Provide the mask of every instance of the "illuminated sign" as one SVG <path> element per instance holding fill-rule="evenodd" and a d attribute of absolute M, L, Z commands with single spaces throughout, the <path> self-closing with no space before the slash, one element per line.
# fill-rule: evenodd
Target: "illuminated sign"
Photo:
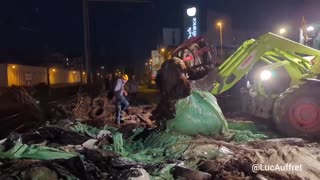
<path fill-rule="evenodd" d="M 184 19 L 184 40 L 189 39 L 193 37 L 195 37 L 199 35 L 199 17 L 198 8 L 196 7 L 188 7 L 185 12 Z"/>
<path fill-rule="evenodd" d="M 190 8 L 188 8 L 187 11 L 187 15 L 191 17 L 195 16 L 196 14 L 197 9 L 194 7 Z"/>

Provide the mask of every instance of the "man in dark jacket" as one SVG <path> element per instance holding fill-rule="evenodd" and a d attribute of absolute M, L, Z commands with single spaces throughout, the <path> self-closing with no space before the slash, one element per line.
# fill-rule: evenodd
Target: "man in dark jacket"
<path fill-rule="evenodd" d="M 137 100 L 137 95 L 139 87 L 139 84 L 135 77 L 135 75 L 132 75 L 132 77 L 127 83 L 127 89 L 129 94 L 128 96 L 131 104 L 135 104 Z"/>
<path fill-rule="evenodd" d="M 111 73 L 109 74 L 108 75 L 105 81 L 105 88 L 107 92 L 107 96 L 109 100 L 111 100 L 113 96 L 114 86 L 114 79 Z"/>
<path fill-rule="evenodd" d="M 127 81 L 128 81 L 128 77 L 126 74 L 122 76 L 122 78 L 117 79 L 114 89 L 114 99 L 116 107 L 116 122 L 119 126 L 121 122 L 121 115 L 120 117 L 121 111 L 122 111 L 126 110 L 129 106 L 129 102 L 127 100 L 124 96 L 126 96 L 129 94 L 125 91 L 124 86 Z"/>

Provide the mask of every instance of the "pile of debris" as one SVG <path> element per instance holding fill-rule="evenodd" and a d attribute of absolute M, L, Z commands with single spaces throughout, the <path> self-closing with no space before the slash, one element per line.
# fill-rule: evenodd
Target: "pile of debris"
<path fill-rule="evenodd" d="M 113 125 L 115 121 L 115 108 L 114 103 L 106 98 L 108 97 L 101 96 L 93 98 L 89 96 L 78 96 L 77 99 L 64 104 L 59 104 L 58 106 L 51 110 L 55 115 L 55 117 L 72 119 L 78 122 L 86 123 L 91 125 L 98 126 L 109 125 Z M 126 112 L 122 112 L 122 118 L 125 122 L 125 124 L 139 124 L 146 127 L 154 127 L 154 122 L 150 118 L 152 115 L 152 111 L 156 108 L 152 105 L 142 105 L 140 106 L 131 106 Z"/>
<path fill-rule="evenodd" d="M 177 164 L 171 159 L 180 155 L 177 149 L 169 150 L 169 148 L 186 138 L 179 136 L 174 136 L 164 133 L 159 134 L 142 128 L 131 128 L 119 129 L 112 127 L 105 127 L 100 129 L 79 123 L 70 123 L 69 126 L 60 127 L 56 125 L 51 125 L 42 127 L 33 132 L 22 134 L 12 134 L 7 138 L 0 142 L 0 179 L 12 178 L 25 179 L 32 179 L 36 178 L 43 179 L 118 179 L 143 178 L 148 179 L 152 176 L 157 176 L 157 173 L 165 168 L 166 164 Z"/>
<path fill-rule="evenodd" d="M 119 127 L 114 125 L 114 105 L 104 97 L 92 98 L 84 96 L 57 108 L 53 112 L 69 118 L 61 118 L 57 122 L 53 121 L 44 126 L 26 133 L 20 134 L 13 133 L 0 142 L 0 179 L 75 179 L 186 179 L 308 179 L 320 179 L 319 145 L 306 142 L 300 139 L 277 139 L 262 140 L 270 137 L 262 131 L 255 130 L 253 124 L 233 122 L 228 124 L 230 133 L 216 136 L 198 136 L 183 135 L 172 132 L 159 131 L 153 127 L 154 122 L 150 120 L 154 106 L 141 106 L 131 107 L 127 113 L 123 114 L 126 123 Z M 195 118 L 204 115 L 193 112 L 193 116 L 184 116 L 186 111 L 191 111 L 196 108 L 195 112 L 203 113 L 203 107 L 216 107 L 215 99 L 206 93 L 192 91 L 190 96 L 181 100 L 174 100 L 179 106 L 172 106 L 178 111 L 175 122 L 175 127 L 184 127 L 188 125 L 188 131 L 194 127 L 184 123 L 185 119 L 210 121 L 204 118 Z M 300 171 L 270 171 L 263 169 L 253 169 L 257 164 L 263 167 L 271 166 L 302 165 Z M 218 110 L 212 116 L 222 114 Z M 201 101 L 200 107 L 193 104 Z M 212 110 L 205 109 L 206 114 Z"/>
<path fill-rule="evenodd" d="M 86 125 L 79 122 L 75 123 L 70 122 L 62 127 L 58 125 L 48 125 L 28 133 L 22 134 L 12 134 L 0 142 L 0 179 L 12 178 L 25 179 L 37 178 L 42 179 L 160 179 L 176 179 L 180 178 L 195 179 L 305 179 L 320 179 L 319 145 L 307 142 L 301 139 L 284 139 L 252 140 L 240 143 L 235 142 L 232 137 L 219 137 L 215 138 L 200 136 L 191 137 L 164 132 L 160 132 L 150 129 L 128 125 L 124 125 L 120 128 L 106 126 L 98 128 Z M 254 169 L 257 163 L 263 167 L 272 166 L 301 165 L 301 170 L 282 171 L 282 169 L 271 171 Z"/>
<path fill-rule="evenodd" d="M 191 93 L 191 85 L 184 72 L 186 68 L 184 64 L 178 60 L 172 59 L 164 62 L 156 77 L 156 81 L 160 91 L 160 101 L 157 107 L 153 113 L 154 119 L 158 119 L 158 125 L 163 127 L 167 120 L 175 118 L 175 112 L 176 114 L 175 103 L 178 101 L 176 100 L 188 97 Z"/>
<path fill-rule="evenodd" d="M 224 124 L 225 120 L 221 111 L 217 106 L 216 99 L 211 95 L 205 92 L 191 91 L 182 74 L 176 81 L 181 82 L 183 91 L 177 87 L 169 84 L 161 86 L 163 103 L 158 105 L 156 111 L 154 106 L 142 106 L 132 107 L 122 116 L 126 123 L 119 127 L 114 124 L 114 105 L 103 97 L 92 98 L 84 96 L 80 97 L 76 100 L 61 106 L 53 111 L 61 116 L 69 117 L 48 124 L 35 130 L 22 134 L 13 133 L 0 142 L 0 179 L 89 179 L 227 179 L 320 179 L 320 157 L 319 144 L 310 142 L 300 139 L 272 139 L 262 131 L 255 131 L 253 124 L 240 125 L 235 122 L 229 123 L 229 128 Z M 166 111 L 159 119 L 153 118 L 169 124 L 164 132 L 154 127 L 154 122 L 150 120 L 153 111 L 158 112 Z M 199 136 L 205 132 L 202 128 L 209 130 L 214 129 L 215 133 Z M 169 129 L 192 132 L 188 135 L 184 134 Z M 198 128 L 193 121 L 203 123 Z M 300 169 L 289 169 L 300 165 Z M 225 135 L 221 130 L 229 130 Z M 265 167 L 277 167 L 270 170 Z M 170 77 L 162 76 L 163 80 Z M 284 171 L 283 167 L 289 168 Z"/>
<path fill-rule="evenodd" d="M 228 148 L 228 153 L 224 156 L 220 156 L 213 160 L 203 161 L 198 168 L 201 171 L 207 172 L 217 179 L 258 179 L 262 180 L 269 179 L 320 179 L 319 157 L 319 145 L 317 144 L 309 143 L 301 139 L 293 138 L 287 139 L 272 139 L 265 141 L 257 141 L 246 143 L 241 145 L 213 140 L 213 142 L 207 141 L 203 141 L 204 144 L 211 143 L 220 145 Z"/>
<path fill-rule="evenodd" d="M 78 96 L 77 98 L 70 101 L 64 104 L 60 104 L 52 110 L 58 117 L 64 117 L 73 118 L 77 120 L 78 121 L 86 121 L 94 119 L 99 120 L 103 120 L 110 116 L 112 111 L 110 106 L 111 104 L 106 97 L 98 97 L 92 98 L 89 96 Z"/>

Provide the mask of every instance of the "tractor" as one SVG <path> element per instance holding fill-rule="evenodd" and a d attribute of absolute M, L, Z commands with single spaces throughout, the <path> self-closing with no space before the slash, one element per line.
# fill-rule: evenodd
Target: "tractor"
<path fill-rule="evenodd" d="M 216 65 L 215 59 L 215 50 L 208 45 L 203 38 L 199 37 L 191 38 L 179 46 L 173 53 L 173 58 L 178 59 L 184 63 L 187 67 L 186 75 L 191 82 L 191 86 L 195 89 L 212 92 L 215 96 L 230 90 L 233 86 L 247 75 L 251 73 L 255 77 L 248 81 L 246 87 L 250 100 L 246 106 L 249 113 L 257 117 L 261 117 L 265 119 L 273 119 L 275 125 L 280 132 L 288 136 L 301 137 L 320 137 L 320 82 L 319 78 L 320 70 L 320 51 L 277 35 L 272 33 L 267 33 L 256 39 L 251 39 L 246 41 L 228 58 L 220 65 Z"/>

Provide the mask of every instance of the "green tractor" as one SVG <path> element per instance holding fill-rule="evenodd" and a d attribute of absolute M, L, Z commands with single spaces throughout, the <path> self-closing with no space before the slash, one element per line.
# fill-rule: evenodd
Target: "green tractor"
<path fill-rule="evenodd" d="M 252 115 L 268 119 L 273 119 L 278 130 L 288 136 L 305 136 L 320 137 L 320 82 L 319 78 L 320 70 L 320 51 L 279 36 L 271 33 L 267 33 L 256 40 L 252 39 L 245 42 L 220 66 L 215 66 L 212 54 L 208 49 L 204 50 L 206 45 L 199 39 L 189 40 L 178 48 L 174 53 L 175 57 L 180 59 L 189 67 L 188 72 L 193 88 L 203 90 L 210 91 L 215 95 L 221 94 L 229 90 L 246 75 L 253 72 L 251 68 L 259 63 L 261 67 L 254 72 L 254 78 L 247 86 L 249 96 L 251 101 L 246 105 L 248 110 Z M 195 76 L 194 74 L 200 74 L 200 76 Z M 185 57 L 189 57 L 186 62 Z"/>

